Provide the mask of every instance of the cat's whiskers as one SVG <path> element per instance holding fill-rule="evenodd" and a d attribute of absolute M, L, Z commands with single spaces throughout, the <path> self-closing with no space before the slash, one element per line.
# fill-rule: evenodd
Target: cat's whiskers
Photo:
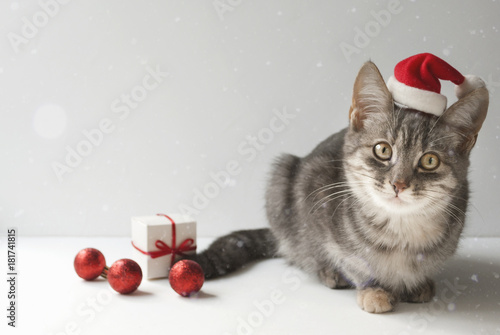
<path fill-rule="evenodd" d="M 355 197 L 355 201 L 351 204 L 349 208 L 350 208 L 355 204 L 362 201 L 356 195 L 355 188 L 359 186 L 367 186 L 365 185 L 371 186 L 370 182 L 364 181 L 359 181 L 355 182 L 347 182 L 349 188 L 341 191 L 330 194 L 322 198 L 313 205 L 309 213 L 309 214 L 313 213 L 323 206 L 329 202 L 348 195 L 347 197 L 338 204 L 333 213 L 332 216 L 336 213 L 337 209 L 346 201 L 351 198 Z"/>
<path fill-rule="evenodd" d="M 481 213 L 474 203 L 468 199 L 458 196 L 451 194 L 447 192 L 442 192 L 434 190 L 426 190 L 426 192 L 436 193 L 440 195 L 445 195 L 453 198 L 456 199 L 464 201 L 474 209 L 480 217 L 483 222 L 485 222 L 485 221 Z"/>
<path fill-rule="evenodd" d="M 309 212 L 309 215 L 313 213 L 323 206 L 329 202 L 345 196 L 351 193 L 352 195 L 347 198 L 349 198 L 355 195 L 354 190 L 355 187 L 369 185 L 369 183 L 365 181 L 359 181 L 355 182 L 347 182 L 333 183 L 336 184 L 342 184 L 337 187 L 346 187 L 345 189 L 326 195 L 314 203 Z M 322 187 L 322 191 L 325 192 L 335 188 L 338 186 L 329 188 Z M 317 193 L 315 197 L 316 199 Z"/>
<path fill-rule="evenodd" d="M 344 182 L 339 182 L 325 185 L 311 192 L 303 201 L 305 201 L 311 196 L 316 193 L 313 200 L 316 198 L 317 194 L 321 192 L 325 192 L 336 188 L 346 187 L 347 188 L 353 184 L 347 181 L 342 181 Z M 359 183 L 363 183 L 361 180 Z"/>
<path fill-rule="evenodd" d="M 450 203 L 443 204 L 442 202 L 442 198 L 426 194 L 425 193 L 424 197 L 432 201 L 433 201 L 433 206 L 449 215 L 454 219 L 460 223 L 462 225 L 463 225 L 463 221 L 460 217 L 459 215 L 465 216 L 465 212 L 463 210 L 456 206 Z M 448 222 L 446 219 L 443 221 Z"/>
<path fill-rule="evenodd" d="M 331 216 L 333 219 L 333 217 L 335 214 L 338 208 L 346 201 L 356 196 L 354 192 L 350 192 L 353 193 L 348 197 L 341 201 L 337 206 Z M 356 199 L 356 201 L 353 202 L 355 203 L 360 200 L 358 199 Z M 353 205 L 351 203 L 351 206 L 349 208 Z"/>
<path fill-rule="evenodd" d="M 347 194 L 351 194 L 354 192 L 350 189 L 345 189 L 347 190 L 343 190 L 327 195 L 319 200 L 315 203 L 314 203 L 309 212 L 309 214 L 311 214 L 329 202 L 342 197 L 346 195 Z"/>

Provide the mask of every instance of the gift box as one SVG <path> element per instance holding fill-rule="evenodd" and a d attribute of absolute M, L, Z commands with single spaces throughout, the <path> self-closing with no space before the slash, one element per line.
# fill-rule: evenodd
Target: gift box
<path fill-rule="evenodd" d="M 175 261 L 181 258 L 185 255 L 194 254 L 196 251 L 196 223 L 189 215 L 175 214 L 170 215 L 160 214 L 155 215 L 135 217 L 131 217 L 132 233 L 132 242 L 135 252 L 134 258 L 141 267 L 144 277 L 148 279 L 168 277 L 169 270 Z"/>

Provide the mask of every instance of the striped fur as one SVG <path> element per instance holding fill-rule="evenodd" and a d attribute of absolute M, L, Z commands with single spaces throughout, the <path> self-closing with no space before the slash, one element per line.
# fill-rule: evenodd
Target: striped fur
<path fill-rule="evenodd" d="M 430 278 L 455 251 L 464 226 L 469 194 L 467 175 L 469 164 L 469 155 L 487 111 L 488 93 L 485 88 L 477 89 L 448 108 L 441 118 L 394 105 L 392 99 L 378 70 L 373 63 L 369 62 L 363 66 L 355 81 L 349 127 L 331 136 L 321 143 L 308 155 L 302 158 L 291 155 L 282 155 L 275 163 L 266 194 L 266 208 L 270 229 L 237 232 L 218 240 L 198 258 L 209 277 L 224 274 L 256 259 L 277 255 L 308 272 L 317 274 L 323 283 L 331 288 L 354 287 L 358 288 L 358 302 L 362 308 L 370 312 L 385 312 L 391 310 L 397 301 L 421 302 L 430 300 L 434 293 L 434 285 Z M 423 169 L 419 159 L 430 151 L 440 159 L 439 167 L 431 171 Z M 386 142 L 392 147 L 392 157 L 388 160 L 381 160 L 374 154 L 374 146 L 380 142 Z M 396 182 L 406 186 L 396 191 Z"/>
<path fill-rule="evenodd" d="M 244 266 L 250 262 L 275 256 L 276 252 L 276 247 L 275 240 L 271 234 L 269 229 L 258 229 L 254 230 L 246 230 L 236 231 L 228 235 L 218 238 L 210 245 L 208 249 L 198 254 L 187 257 L 198 262 L 204 270 L 205 278 L 212 279 L 232 272 Z"/>

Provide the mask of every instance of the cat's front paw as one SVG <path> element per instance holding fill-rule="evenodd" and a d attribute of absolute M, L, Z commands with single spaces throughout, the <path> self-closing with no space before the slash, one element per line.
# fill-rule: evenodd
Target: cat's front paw
<path fill-rule="evenodd" d="M 412 292 L 408 294 L 404 297 L 404 301 L 412 303 L 421 303 L 428 302 L 434 297 L 435 293 L 435 286 L 434 281 L 430 280 L 432 279 L 427 279 L 426 282 L 417 289 Z"/>
<path fill-rule="evenodd" d="M 391 293 L 386 291 L 381 288 L 367 288 L 358 290 L 357 295 L 357 301 L 359 306 L 364 310 L 370 313 L 383 313 L 388 312 L 393 310 L 396 301 L 394 297 Z"/>
<path fill-rule="evenodd" d="M 351 287 L 350 283 L 345 280 L 340 273 L 331 268 L 325 268 L 319 271 L 318 272 L 318 276 L 321 282 L 326 286 L 332 289 L 338 289 L 347 288 Z"/>

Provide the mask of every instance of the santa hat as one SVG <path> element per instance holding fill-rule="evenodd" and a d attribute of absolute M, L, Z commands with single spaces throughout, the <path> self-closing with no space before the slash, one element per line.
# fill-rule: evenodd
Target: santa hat
<path fill-rule="evenodd" d="M 438 116 L 442 115 L 446 108 L 447 104 L 447 99 L 444 95 L 440 94 L 441 85 L 439 79 L 452 81 L 456 86 L 455 91 L 456 96 L 460 99 L 475 89 L 481 87 L 485 86 L 484 81 L 478 77 L 473 75 L 468 75 L 464 76 L 454 68 L 443 60 L 436 56 L 429 53 L 422 53 L 410 57 L 400 62 L 395 66 L 394 75 L 389 78 L 387 86 L 392 95 L 395 102 L 403 106 Z"/>

